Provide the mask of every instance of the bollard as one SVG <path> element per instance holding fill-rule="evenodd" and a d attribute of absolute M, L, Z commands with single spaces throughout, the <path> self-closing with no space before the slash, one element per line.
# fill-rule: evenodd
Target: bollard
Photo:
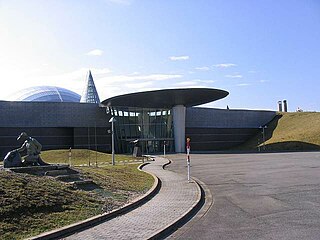
<path fill-rule="evenodd" d="M 189 183 L 190 181 L 190 155 L 187 155 L 187 179 Z"/>
<path fill-rule="evenodd" d="M 71 151 L 71 146 L 69 149 L 69 166 L 71 167 L 72 166 L 71 163 L 72 152 Z"/>
<path fill-rule="evenodd" d="M 187 154 L 187 179 L 189 183 L 190 181 L 190 138 L 187 138 L 186 146 Z"/>

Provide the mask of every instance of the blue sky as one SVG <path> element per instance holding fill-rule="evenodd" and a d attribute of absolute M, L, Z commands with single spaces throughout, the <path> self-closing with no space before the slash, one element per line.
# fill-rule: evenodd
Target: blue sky
<path fill-rule="evenodd" d="M 204 87 L 224 89 L 231 93 L 225 99 L 205 105 L 211 107 L 226 108 L 265 109 L 276 109 L 278 100 L 288 99 L 289 111 L 294 111 L 299 107 L 304 110 L 313 111 L 320 111 L 320 1 L 314 0 L 211 0 L 74 0 L 47 0 L 29 1 L 0 0 L 0 61 L 1 83 L 6 82 L 6 87 L 0 88 L 0 99 L 7 99 L 10 93 L 25 87 L 40 85 L 53 85 L 67 88 L 81 94 L 85 80 L 87 70 L 91 69 L 101 99 L 125 93 L 166 88 L 193 87 Z"/>

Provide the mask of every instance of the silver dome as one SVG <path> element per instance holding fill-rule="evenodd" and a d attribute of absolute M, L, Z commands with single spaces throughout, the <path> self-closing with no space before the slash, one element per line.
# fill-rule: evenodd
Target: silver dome
<path fill-rule="evenodd" d="M 26 88 L 19 91 L 11 95 L 8 100 L 11 101 L 21 101 L 42 102 L 80 102 L 80 99 L 82 97 L 78 94 L 74 92 L 64 88 L 52 86 L 36 86 L 34 87 Z"/>

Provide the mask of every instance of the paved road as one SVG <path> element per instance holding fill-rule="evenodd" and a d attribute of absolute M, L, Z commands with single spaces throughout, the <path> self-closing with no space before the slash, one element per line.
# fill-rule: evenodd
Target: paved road
<path fill-rule="evenodd" d="M 157 157 L 155 162 L 153 162 L 143 168 L 143 170 L 153 173 L 160 178 L 162 185 L 158 194 L 145 204 L 138 208 L 130 212 L 86 230 L 78 233 L 66 238 L 67 239 L 83 239 L 87 240 L 108 239 L 147 239 L 154 235 L 154 234 L 182 216 L 197 202 L 199 193 L 196 185 L 194 182 L 188 183 L 185 178 L 185 177 L 173 172 L 165 170 L 161 167 L 169 160 Z"/>
<path fill-rule="evenodd" d="M 205 154 L 191 155 L 192 166 L 191 171 L 192 175 L 205 182 L 212 192 L 215 201 L 213 207 L 198 221 L 190 227 L 185 227 L 179 232 L 180 236 L 174 235 L 178 239 L 217 239 L 221 240 L 246 239 L 286 239 L 291 240 L 320 239 L 320 152 L 312 153 L 279 153 L 257 154 Z M 173 162 L 167 169 L 186 174 L 185 155 L 171 155 Z"/>

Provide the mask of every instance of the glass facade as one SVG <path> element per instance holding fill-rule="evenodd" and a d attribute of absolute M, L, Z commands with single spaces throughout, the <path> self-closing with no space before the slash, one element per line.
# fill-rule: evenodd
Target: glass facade
<path fill-rule="evenodd" d="M 81 97 L 80 102 L 85 103 L 91 103 L 100 104 L 100 101 L 98 93 L 95 86 L 91 72 L 92 71 L 89 71 L 87 76 L 87 80 L 86 85 L 84 89 L 84 91 Z"/>
<path fill-rule="evenodd" d="M 172 111 L 169 109 L 155 109 L 145 108 L 123 107 L 108 107 L 107 110 L 111 115 L 115 117 L 116 121 L 115 123 L 116 151 L 122 153 L 132 153 L 134 145 L 133 141 L 138 140 L 137 146 L 141 147 L 142 154 L 150 154 L 163 152 L 164 144 L 166 144 L 166 152 L 174 152 L 173 126 L 172 121 Z"/>

